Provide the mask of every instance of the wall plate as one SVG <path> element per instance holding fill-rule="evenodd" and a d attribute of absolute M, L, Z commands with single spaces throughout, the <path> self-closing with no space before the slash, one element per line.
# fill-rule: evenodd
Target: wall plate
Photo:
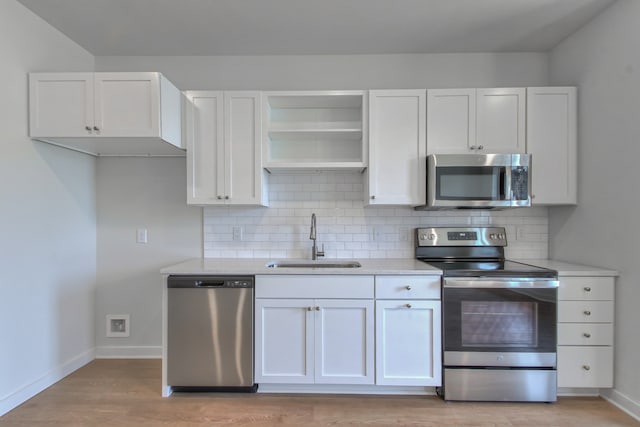
<path fill-rule="evenodd" d="M 125 314 L 121 315 L 108 314 L 106 317 L 106 337 L 130 337 L 130 314 Z"/>

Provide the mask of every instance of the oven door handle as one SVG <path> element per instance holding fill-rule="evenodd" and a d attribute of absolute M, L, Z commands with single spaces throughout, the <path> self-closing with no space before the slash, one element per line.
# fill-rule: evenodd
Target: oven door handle
<path fill-rule="evenodd" d="M 475 278 L 471 279 L 467 278 L 445 278 L 443 284 L 444 288 L 525 288 L 529 289 L 534 288 L 559 288 L 559 281 L 554 279 L 524 278 L 510 278 L 506 279 L 486 278 Z"/>

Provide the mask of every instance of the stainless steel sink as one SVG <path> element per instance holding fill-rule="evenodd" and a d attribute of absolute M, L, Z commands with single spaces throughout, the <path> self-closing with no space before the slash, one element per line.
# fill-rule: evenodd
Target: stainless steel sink
<path fill-rule="evenodd" d="M 305 268 L 309 269 L 320 268 L 358 268 L 362 265 L 356 261 L 271 261 L 266 264 L 267 267 L 272 268 Z"/>

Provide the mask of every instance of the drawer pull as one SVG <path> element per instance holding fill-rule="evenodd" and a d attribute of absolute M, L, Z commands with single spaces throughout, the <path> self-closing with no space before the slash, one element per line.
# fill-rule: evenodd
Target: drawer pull
<path fill-rule="evenodd" d="M 407 285 L 406 288 L 406 290 L 410 290 L 413 288 L 409 285 Z"/>
<path fill-rule="evenodd" d="M 307 311 L 312 311 L 312 307 L 307 307 Z"/>
<path fill-rule="evenodd" d="M 407 308 L 411 308 L 412 307 L 411 304 L 407 304 L 405 305 Z"/>
<path fill-rule="evenodd" d="M 591 334 L 587 332 L 585 332 L 584 334 L 583 332 L 583 337 L 588 338 L 592 337 L 591 336 Z"/>
<path fill-rule="evenodd" d="M 591 369 L 589 365 L 583 365 L 582 368 L 583 370 L 588 371 Z"/>
<path fill-rule="evenodd" d="M 591 287 L 584 287 L 584 291 L 587 292 L 591 292 Z"/>
<path fill-rule="evenodd" d="M 591 311 L 587 310 L 586 309 L 583 313 L 585 314 L 583 315 L 589 316 L 591 315 Z"/>

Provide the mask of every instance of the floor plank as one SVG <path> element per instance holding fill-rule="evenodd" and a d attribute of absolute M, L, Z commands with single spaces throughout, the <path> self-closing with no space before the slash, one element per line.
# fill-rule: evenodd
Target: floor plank
<path fill-rule="evenodd" d="M 638 422 L 603 399 L 592 397 L 566 397 L 553 404 L 537 403 L 483 403 L 445 402 L 434 396 L 358 396 L 314 395 L 179 393 L 169 398 L 161 398 L 161 360 L 95 360 L 0 418 L 0 427 L 77 426 L 321 426 L 367 426 L 372 427 L 417 426 L 427 427 L 436 426 L 561 426 L 565 427 L 638 426 Z"/>

